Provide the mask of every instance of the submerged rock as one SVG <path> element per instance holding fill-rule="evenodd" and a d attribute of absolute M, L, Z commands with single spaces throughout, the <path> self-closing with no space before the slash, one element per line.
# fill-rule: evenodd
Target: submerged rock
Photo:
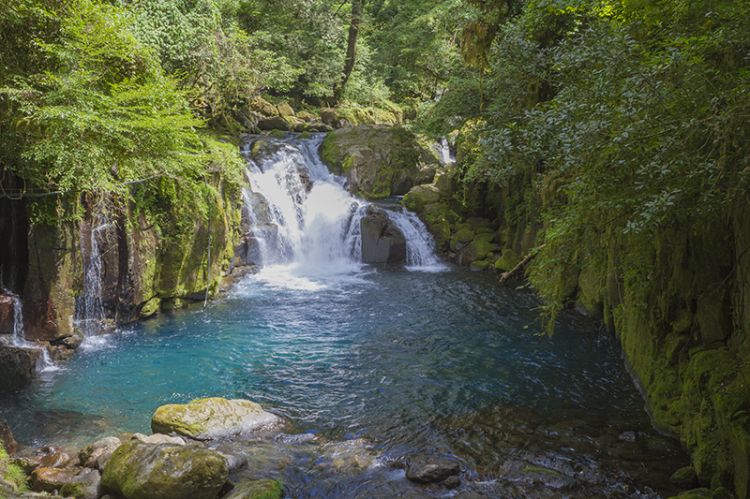
<path fill-rule="evenodd" d="M 276 480 L 265 479 L 263 480 L 249 480 L 238 483 L 235 487 L 224 499 L 281 499 L 283 496 L 283 487 L 282 483 Z"/>
<path fill-rule="evenodd" d="M 98 471 L 88 468 L 75 467 L 71 468 L 55 468 L 43 467 L 35 470 L 31 475 L 31 486 L 36 491 L 43 492 L 58 493 L 67 497 L 74 497 L 78 499 L 97 499 L 100 495 L 101 476 Z"/>
<path fill-rule="evenodd" d="M 81 450 L 79 453 L 79 459 L 80 465 L 85 467 L 103 470 L 107 462 L 116 449 L 122 444 L 121 440 L 116 437 L 108 437 L 97 441 Z"/>
<path fill-rule="evenodd" d="M 281 418 L 263 410 L 260 405 L 248 400 L 231 400 L 220 398 L 206 398 L 192 401 L 187 404 L 172 404 L 159 407 L 152 417 L 151 427 L 154 432 L 167 434 L 175 433 L 199 440 L 209 440 L 250 433 L 275 426 L 281 423 Z"/>
<path fill-rule="evenodd" d="M 225 458 L 220 454 L 197 445 L 147 444 L 134 439 L 118 447 L 104 469 L 102 483 L 106 489 L 121 495 L 128 499 L 216 499 L 228 479 L 229 471 Z"/>
<path fill-rule="evenodd" d="M 0 391 L 5 391 L 16 390 L 24 387 L 30 383 L 35 376 L 37 364 L 40 358 L 41 352 L 39 349 L 11 346 L 0 344 Z"/>
<path fill-rule="evenodd" d="M 362 263 L 377 264 L 398 264 L 406 262 L 407 253 L 405 236 L 389 219 L 385 211 L 370 205 L 360 223 L 362 251 Z"/>
<path fill-rule="evenodd" d="M 430 458 L 423 456 L 417 456 L 408 460 L 406 471 L 406 477 L 413 482 L 425 484 L 442 482 L 450 477 L 458 475 L 460 471 L 460 467 L 458 463 L 454 461 L 442 458 Z M 457 485 L 453 482 L 451 485 Z"/>

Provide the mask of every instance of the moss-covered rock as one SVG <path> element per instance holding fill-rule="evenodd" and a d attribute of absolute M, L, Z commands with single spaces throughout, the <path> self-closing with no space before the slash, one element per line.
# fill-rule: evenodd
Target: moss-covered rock
<path fill-rule="evenodd" d="M 427 205 L 438 203 L 441 198 L 440 191 L 435 186 L 429 185 L 419 185 L 414 187 L 404 196 L 403 201 L 404 206 L 413 211 L 418 213 L 422 213 Z"/>
<path fill-rule="evenodd" d="M 414 134 L 400 127 L 361 126 L 337 130 L 328 134 L 321 147 L 321 156 L 333 173 L 347 177 L 349 190 L 367 199 L 380 199 L 395 195 L 404 195 L 415 185 L 431 182 L 439 164 L 436 158 L 425 155 Z"/>
<path fill-rule="evenodd" d="M 114 453 L 106 465 L 102 477 L 102 484 L 108 490 L 121 495 L 127 499 L 216 499 L 227 481 L 229 473 L 226 459 L 220 454 L 197 445 L 147 444 L 136 440 L 132 440 L 120 446 Z"/>
<path fill-rule="evenodd" d="M 502 250 L 501 256 L 494 262 L 494 267 L 497 271 L 504 272 L 510 271 L 512 269 L 517 265 L 520 259 L 516 253 L 511 249 L 505 248 L 507 249 Z"/>
<path fill-rule="evenodd" d="M 265 479 L 261 480 L 247 480 L 239 483 L 234 488 L 224 499 L 281 499 L 283 496 L 283 487 L 282 483 L 276 480 Z"/>
<path fill-rule="evenodd" d="M 281 421 L 279 417 L 263 410 L 260 405 L 248 400 L 231 400 L 220 398 L 206 398 L 192 401 L 187 404 L 172 404 L 159 407 L 152 417 L 151 425 L 153 432 L 167 434 L 174 433 L 201 440 L 217 439 L 237 435 L 246 434 L 278 425 Z"/>

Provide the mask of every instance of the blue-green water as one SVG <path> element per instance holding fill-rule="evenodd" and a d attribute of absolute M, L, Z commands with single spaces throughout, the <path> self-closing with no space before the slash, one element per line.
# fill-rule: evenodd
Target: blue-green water
<path fill-rule="evenodd" d="M 497 456 L 513 439 L 474 430 L 481 427 L 497 428 L 533 420 L 547 437 L 556 424 L 573 420 L 597 427 L 596 436 L 581 435 L 581 443 L 605 434 L 616 443 L 618 432 L 630 430 L 651 434 L 642 400 L 624 368 L 616 342 L 593 321 L 573 314 L 563 314 L 552 338 L 542 334 L 537 300 L 531 293 L 496 284 L 492 276 L 456 270 L 434 273 L 362 269 L 329 276 L 300 277 L 288 268 L 275 268 L 241 279 L 229 293 L 205 307 L 163 316 L 131 327 L 77 354 L 60 372 L 51 373 L 26 392 L 3 402 L 0 416 L 7 418 L 20 441 L 36 444 L 79 441 L 122 431 L 148 432 L 150 416 L 157 406 L 207 396 L 249 398 L 288 418 L 299 432 L 313 433 L 331 442 L 362 437 L 375 444 L 378 454 L 395 460 L 416 451 L 455 455 L 478 481 L 507 460 Z M 545 450 L 542 437 L 533 447 L 555 454 L 570 443 Z M 642 482 L 647 478 L 632 478 L 637 487 L 659 488 L 659 484 Z M 294 472 L 288 471 L 287 482 L 294 483 Z"/>

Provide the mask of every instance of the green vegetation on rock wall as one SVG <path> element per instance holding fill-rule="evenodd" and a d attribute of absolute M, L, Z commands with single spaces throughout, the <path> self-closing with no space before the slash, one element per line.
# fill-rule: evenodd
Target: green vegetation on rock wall
<path fill-rule="evenodd" d="M 742 124 L 750 109 L 747 59 L 750 9 L 738 2 L 549 2 L 538 0 L 498 17 L 487 11 L 484 25 L 493 26 L 490 43 L 476 43 L 474 62 L 482 68 L 483 105 L 453 108 L 466 84 L 448 90 L 460 93 L 439 103 L 425 123 L 443 133 L 456 127 L 455 117 L 460 117 L 459 164 L 448 175 L 448 181 L 412 191 L 404 201 L 418 210 L 457 260 L 484 269 L 494 259 L 497 270 L 506 271 L 526 255 L 534 257 L 526 272 L 546 302 L 552 328 L 557 311 L 577 303 L 603 319 L 619 336 L 628 364 L 643 387 L 656 425 L 678 434 L 692 454 L 695 471 L 703 484 L 747 498 L 750 485 L 750 322 L 748 314 L 748 207 L 750 203 L 749 128 Z"/>

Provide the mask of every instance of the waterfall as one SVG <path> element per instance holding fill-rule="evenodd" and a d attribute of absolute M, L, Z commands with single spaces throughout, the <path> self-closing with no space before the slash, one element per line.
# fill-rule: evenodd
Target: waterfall
<path fill-rule="evenodd" d="M 248 162 L 247 178 L 250 184 L 244 197 L 247 218 L 250 224 L 251 257 L 256 265 L 268 266 L 292 264 L 310 271 L 335 271 L 361 262 L 362 248 L 361 221 L 366 214 L 368 203 L 351 195 L 345 188 L 345 179 L 331 174 L 317 152 L 325 135 L 318 134 L 308 139 L 300 139 L 292 136 L 282 139 L 262 138 L 244 149 Z M 424 225 L 414 214 L 404 210 L 398 212 L 386 210 L 390 219 L 402 232 L 407 240 L 407 269 L 420 269 L 439 265 L 432 238 Z"/>
<path fill-rule="evenodd" d="M 427 270 L 440 268 L 441 264 L 435 253 L 435 243 L 425 224 L 420 220 L 416 214 L 402 208 L 401 210 L 388 212 L 389 218 L 399 229 L 405 235 L 407 250 L 407 268 L 412 269 L 422 269 Z"/>
<path fill-rule="evenodd" d="M 451 165 L 456 162 L 455 155 L 450 146 L 448 139 L 443 136 L 435 145 L 440 158 L 440 163 L 443 165 Z"/>
<path fill-rule="evenodd" d="M 13 326 L 12 345 L 16 347 L 35 349 L 40 351 L 40 356 L 37 367 L 37 370 L 42 372 L 56 370 L 58 369 L 52 360 L 47 349 L 43 346 L 26 340 L 24 331 L 23 304 L 21 298 L 17 295 L 6 291 L 6 294 L 12 298 L 13 302 Z"/>
<path fill-rule="evenodd" d="M 100 232 L 110 226 L 103 214 L 92 218 L 92 227 L 89 232 L 88 243 L 88 258 L 83 257 L 83 292 L 76 304 L 76 323 L 80 328 L 85 337 L 91 337 L 101 332 L 105 325 L 105 316 L 102 297 L 102 288 L 103 268 L 102 257 L 97 237 Z M 85 247 L 85 239 L 80 246 Z"/>

